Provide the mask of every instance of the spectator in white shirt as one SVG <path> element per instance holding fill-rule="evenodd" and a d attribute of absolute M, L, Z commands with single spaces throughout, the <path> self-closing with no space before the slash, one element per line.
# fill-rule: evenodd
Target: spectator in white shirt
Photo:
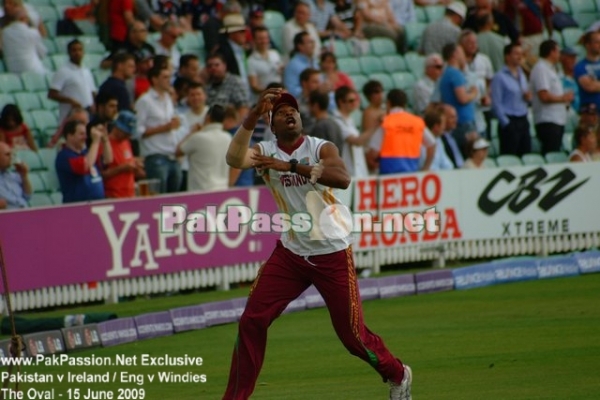
<path fill-rule="evenodd" d="M 427 106 L 431 101 L 432 96 L 435 90 L 436 84 L 442 73 L 444 65 L 442 57 L 437 53 L 432 53 L 425 59 L 424 75 L 415 85 L 413 88 L 413 95 L 414 111 L 419 115 L 423 114 Z"/>
<path fill-rule="evenodd" d="M 82 65 L 82 61 L 84 57 L 84 44 L 75 38 L 67 45 L 67 49 L 69 56 L 69 61 L 60 67 L 53 76 L 48 94 L 49 99 L 59 102 L 59 123 L 62 122 L 73 108 L 81 107 L 89 110 L 94 104 L 95 95 L 97 90 L 90 70 Z"/>
<path fill-rule="evenodd" d="M 541 144 L 541 151 L 543 155 L 549 152 L 561 152 L 563 135 L 568 116 L 567 108 L 573 99 L 575 94 L 571 91 L 564 92 L 562 81 L 556 70 L 556 66 L 560 59 L 560 50 L 558 44 L 552 40 L 544 40 L 539 47 L 539 59 L 532 70 L 530 77 L 531 92 L 533 96 L 532 101 L 533 118 L 535 123 L 536 135 Z"/>
<path fill-rule="evenodd" d="M 259 27 L 254 29 L 253 33 L 254 39 L 254 49 L 248 58 L 248 78 L 251 91 L 251 102 L 253 103 L 257 100 L 260 93 L 265 90 L 268 84 L 274 82 L 281 83 L 282 79 L 283 65 L 280 55 L 276 50 L 270 48 L 270 38 L 268 29 L 264 27 Z"/>
<path fill-rule="evenodd" d="M 150 90 L 140 97 L 135 105 L 137 116 L 137 130 L 138 136 L 141 140 L 141 153 L 144 158 L 144 165 L 148 179 L 158 179 L 160 183 L 160 193 L 170 193 L 178 191 L 181 185 L 181 170 L 180 165 L 175 156 L 176 147 L 178 142 L 178 131 L 181 125 L 181 120 L 176 114 L 171 96 L 172 87 L 170 83 L 171 75 L 170 70 L 156 66 L 147 73 L 151 83 Z"/>
<path fill-rule="evenodd" d="M 183 32 L 179 24 L 169 20 L 168 22 L 164 23 L 160 31 L 160 36 L 154 44 L 155 51 L 157 55 L 164 55 L 169 57 L 173 71 L 177 71 L 179 67 L 179 62 L 181 55 L 176 44 L 178 38 L 182 36 Z"/>
<path fill-rule="evenodd" d="M 25 10 L 21 8 L 10 21 L 6 27 L 2 30 L 2 49 L 4 61 L 9 72 L 21 74 L 20 73 L 31 71 L 43 74 L 48 73 L 41 60 L 47 55 L 47 50 L 44 45 L 40 33 L 37 29 L 33 28 L 28 25 L 28 17 Z"/>
<path fill-rule="evenodd" d="M 232 138 L 231 134 L 223 129 L 223 123 L 225 115 L 225 108 L 220 105 L 213 105 L 206 116 L 206 124 L 201 130 L 191 133 L 178 145 L 177 156 L 188 155 L 190 167 L 188 175 L 188 190 L 192 191 L 199 190 L 223 190 L 228 188 L 229 184 L 230 169 L 226 162 L 226 153 Z"/>
<path fill-rule="evenodd" d="M 283 32 L 283 53 L 286 59 L 290 57 L 290 53 L 294 50 L 294 37 L 299 33 L 305 31 L 309 34 L 314 41 L 315 44 L 313 54 L 313 59 L 317 59 L 321 52 L 321 41 L 317 29 L 310 21 L 311 14 L 310 7 L 306 3 L 298 2 L 294 9 L 294 16 L 284 25 Z"/>
<path fill-rule="evenodd" d="M 0 28 L 5 27 L 16 14 L 19 10 L 24 9 L 27 14 L 27 21 L 30 26 L 37 29 L 42 37 L 47 37 L 48 35 L 44 22 L 39 14 L 33 5 L 26 3 L 22 0 L 6 0 L 3 2 L 4 8 L 3 6 L 4 15 L 0 19 Z"/>

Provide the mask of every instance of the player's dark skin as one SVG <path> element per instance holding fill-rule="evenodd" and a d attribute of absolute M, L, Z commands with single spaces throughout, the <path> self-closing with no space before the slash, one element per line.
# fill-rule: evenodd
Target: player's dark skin
<path fill-rule="evenodd" d="M 302 136 L 303 127 L 299 112 L 292 106 L 285 104 L 279 107 L 273 115 L 272 130 L 276 134 L 279 147 L 283 149 L 293 149 Z M 350 177 L 335 145 L 328 143 L 321 148 L 320 156 L 323 169 L 317 182 L 323 185 L 335 188 L 346 189 L 350 182 Z M 256 151 L 252 157 L 255 167 L 262 170 L 271 169 L 283 172 L 290 172 L 291 164 L 273 157 L 262 155 L 258 152 L 258 147 L 254 147 Z M 279 88 L 276 93 L 264 92 L 252 113 L 264 111 L 262 115 L 272 110 L 273 105 L 281 93 Z M 297 174 L 310 178 L 313 166 L 297 164 Z"/>

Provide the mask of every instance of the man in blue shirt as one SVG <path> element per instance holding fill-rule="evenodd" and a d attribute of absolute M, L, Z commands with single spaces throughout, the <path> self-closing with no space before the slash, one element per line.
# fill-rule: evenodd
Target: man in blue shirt
<path fill-rule="evenodd" d="M 505 66 L 493 76 L 491 87 L 492 109 L 499 121 L 499 132 L 500 154 L 508 154 L 520 156 L 531 152 L 530 124 L 527 118 L 529 103 L 532 97 L 527 78 L 521 67 L 523 52 L 520 45 L 512 43 L 504 47 Z"/>
<path fill-rule="evenodd" d="M 28 207 L 28 201 L 32 192 L 32 188 L 28 178 L 28 167 L 23 163 L 15 163 L 14 165 L 16 172 L 8 170 L 12 163 L 12 152 L 10 146 L 4 142 L 0 142 L 0 209 L 18 209 Z"/>
<path fill-rule="evenodd" d="M 57 155 L 55 165 L 63 197 L 63 203 L 67 203 L 103 199 L 105 196 L 102 178 L 97 169 L 96 163 L 102 141 L 102 155 L 105 166 L 113 162 L 112 149 L 109 142 L 106 129 L 99 125 L 92 127 L 91 132 L 92 141 L 90 147 L 86 149 L 86 125 L 79 121 L 68 121 L 62 131 L 66 142 L 64 147 Z"/>
<path fill-rule="evenodd" d="M 439 80 L 439 89 L 441 101 L 454 107 L 458 116 L 457 126 L 453 134 L 461 150 L 464 154 L 467 141 L 467 135 L 476 131 L 475 118 L 475 102 L 479 95 L 478 87 L 469 85 L 465 75 L 463 71 L 466 65 L 466 58 L 463 49 L 456 44 L 452 43 L 444 46 L 442 52 L 442 56 L 447 65 Z"/>
<path fill-rule="evenodd" d="M 302 89 L 299 78 L 300 74 L 307 68 L 318 68 L 313 57 L 315 43 L 311 36 L 305 31 L 295 34 L 294 41 L 294 46 L 293 55 L 284 70 L 283 78 L 283 82 L 289 93 L 298 98 L 301 95 Z"/>
<path fill-rule="evenodd" d="M 586 50 L 586 57 L 575 65 L 574 72 L 574 77 L 579 87 L 579 96 L 580 104 L 583 105 L 591 103 L 595 103 L 597 108 L 600 108 L 600 32 L 588 32 L 582 37 L 582 42 Z"/>

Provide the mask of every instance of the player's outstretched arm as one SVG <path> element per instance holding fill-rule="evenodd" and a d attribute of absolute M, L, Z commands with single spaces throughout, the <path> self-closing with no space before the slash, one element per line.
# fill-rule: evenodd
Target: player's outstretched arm
<path fill-rule="evenodd" d="M 253 156 L 259 153 L 258 146 L 250 147 L 250 143 L 253 131 L 260 117 L 272 110 L 273 104 L 281 93 L 281 89 L 268 89 L 263 92 L 254 108 L 249 113 L 243 123 L 238 129 L 233 138 L 229 146 L 226 156 L 227 164 L 231 167 L 240 169 L 244 169 L 252 167 L 254 163 Z"/>

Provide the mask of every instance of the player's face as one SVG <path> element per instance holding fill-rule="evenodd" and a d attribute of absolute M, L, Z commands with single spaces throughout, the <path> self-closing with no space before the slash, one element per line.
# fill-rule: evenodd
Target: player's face
<path fill-rule="evenodd" d="M 279 135 L 292 134 L 290 135 L 302 134 L 302 123 L 299 112 L 294 108 L 288 105 L 281 105 L 276 111 L 273 116 L 273 130 L 275 134 Z"/>

